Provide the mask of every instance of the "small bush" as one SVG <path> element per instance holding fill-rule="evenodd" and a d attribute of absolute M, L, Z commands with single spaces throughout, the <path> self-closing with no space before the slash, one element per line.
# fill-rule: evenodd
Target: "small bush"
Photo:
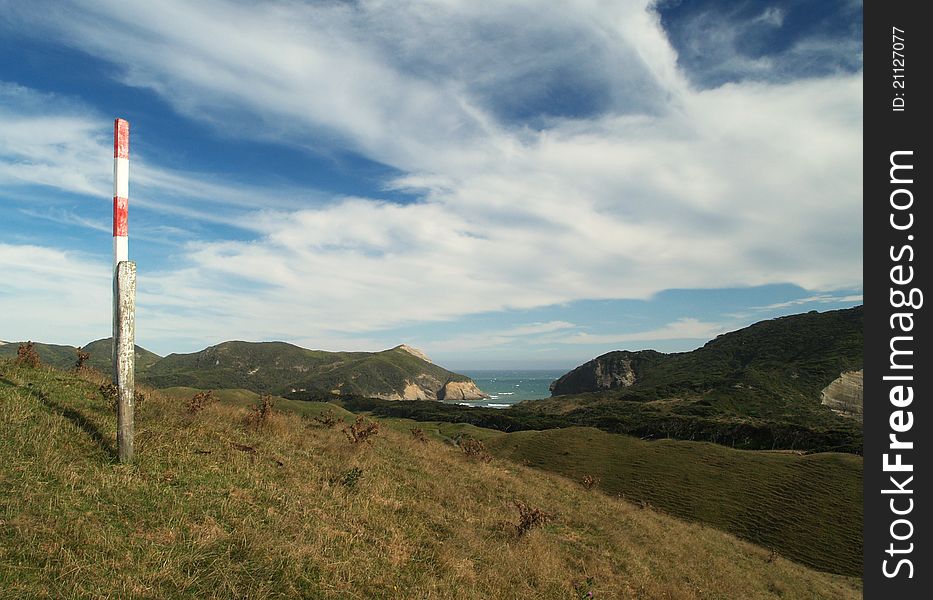
<path fill-rule="evenodd" d="M 491 462 L 493 458 L 482 441 L 471 438 L 465 438 L 460 441 L 459 445 L 462 451 L 468 456 L 479 460 L 486 463 Z"/>
<path fill-rule="evenodd" d="M 90 358 L 90 354 L 84 350 L 79 346 L 76 350 L 77 357 L 75 365 L 75 370 L 79 371 L 85 368 L 85 364 Z"/>
<path fill-rule="evenodd" d="M 331 409 L 328 409 L 313 418 L 314 421 L 327 428 L 332 428 L 338 423 L 343 422 L 341 418 L 337 417 Z"/>
<path fill-rule="evenodd" d="M 111 382 L 102 384 L 99 386 L 98 390 L 104 401 L 108 403 L 114 411 L 116 408 L 118 397 L 118 389 L 116 385 Z"/>
<path fill-rule="evenodd" d="M 411 428 L 410 431 L 413 437 L 417 440 L 423 442 L 427 442 L 428 440 L 424 431 L 422 428 L 416 428 Z"/>
<path fill-rule="evenodd" d="M 590 475 L 584 475 L 581 482 L 584 488 L 588 490 L 592 489 L 598 486 L 601 480 L 597 477 Z"/>
<path fill-rule="evenodd" d="M 119 398 L 119 391 L 117 386 L 111 382 L 99 385 L 98 391 L 105 402 L 107 402 L 112 411 L 116 411 Z M 145 393 L 139 390 L 134 390 L 134 407 L 138 408 L 146 401 L 147 397 Z"/>
<path fill-rule="evenodd" d="M 189 414 L 194 415 L 199 413 L 212 404 L 218 401 L 212 390 L 209 390 L 196 393 L 186 404 L 186 409 Z"/>
<path fill-rule="evenodd" d="M 380 426 L 378 422 L 373 421 L 367 422 L 362 416 L 358 416 L 355 422 L 342 430 L 347 437 L 351 444 L 357 444 L 363 442 L 372 443 L 370 438 L 378 434 Z"/>
<path fill-rule="evenodd" d="M 15 362 L 15 366 L 23 366 L 31 368 L 37 368 L 41 366 L 41 361 L 32 341 L 28 341 L 19 345 Z"/>
<path fill-rule="evenodd" d="M 259 401 L 251 410 L 245 420 L 247 426 L 254 429 L 262 429 L 268 424 L 272 417 L 274 401 L 271 395 L 261 395 Z"/>
<path fill-rule="evenodd" d="M 513 501 L 519 512 L 519 522 L 516 526 L 519 537 L 523 535 L 532 529 L 537 527 L 541 527 L 553 520 L 554 516 L 539 508 L 528 505 L 521 501 Z"/>
<path fill-rule="evenodd" d="M 349 489 L 354 489 L 363 474 L 363 470 L 358 467 L 347 470 L 339 479 L 339 483 Z"/>

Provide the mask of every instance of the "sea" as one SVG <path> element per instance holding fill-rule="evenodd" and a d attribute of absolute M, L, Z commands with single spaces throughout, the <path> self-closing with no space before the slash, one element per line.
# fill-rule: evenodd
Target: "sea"
<path fill-rule="evenodd" d="M 567 370 L 463 370 L 458 372 L 471 378 L 481 390 L 490 395 L 490 398 L 480 401 L 458 402 L 462 405 L 495 408 L 506 408 L 521 401 L 541 399 L 550 397 L 549 385 L 556 379 L 565 374 Z"/>

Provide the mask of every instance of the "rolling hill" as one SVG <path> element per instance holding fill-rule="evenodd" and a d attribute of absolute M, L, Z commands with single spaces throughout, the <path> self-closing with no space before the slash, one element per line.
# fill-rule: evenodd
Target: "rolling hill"
<path fill-rule="evenodd" d="M 278 394 L 305 392 L 337 396 L 346 395 L 366 396 L 394 400 L 436 400 L 477 399 L 485 396 L 469 378 L 444 369 L 424 359 L 420 353 L 404 345 L 380 352 L 330 352 L 306 349 L 282 342 L 256 343 L 233 341 L 213 346 L 196 353 L 167 355 L 146 372 L 142 380 L 156 387 L 188 386 L 204 389 L 215 388 L 242 388 L 256 392 Z"/>
<path fill-rule="evenodd" d="M 813 312 L 764 321 L 720 336 L 693 352 L 666 354 L 653 351 L 613 351 L 584 364 L 553 382 L 551 399 L 522 403 L 513 410 L 561 417 L 571 423 L 650 438 L 666 437 L 712 441 L 742 448 L 861 452 L 861 427 L 859 421 L 841 416 L 822 403 L 822 392 L 845 373 L 857 372 L 862 366 L 862 307 L 844 310 Z"/>
<path fill-rule="evenodd" d="M 190 354 L 171 354 L 163 358 L 136 345 L 136 380 L 159 388 L 185 386 L 206 389 L 244 389 L 259 393 L 280 394 L 303 392 L 329 396 L 360 396 L 394 400 L 476 400 L 487 396 L 467 377 L 447 370 L 433 363 L 419 350 L 403 345 L 380 352 L 332 352 L 307 349 L 283 342 L 253 342 L 229 341 Z M 60 369 L 71 369 L 76 364 L 77 348 L 65 345 L 33 343 L 42 363 Z M 105 373 L 111 372 L 111 339 L 105 338 L 90 343 L 82 348 L 90 354 L 87 365 Z M 19 342 L 0 344 L 0 357 L 15 358 Z"/>
<path fill-rule="evenodd" d="M 75 366 L 77 359 L 77 347 L 68 345 L 60 345 L 34 342 L 34 347 L 43 364 L 60 369 L 69 369 Z M 94 340 L 81 348 L 91 356 L 85 364 L 104 373 L 110 373 L 112 361 L 111 337 Z M 160 360 L 160 356 L 136 344 L 135 349 L 137 374 L 143 375 L 147 369 Z M 0 344 L 0 358 L 11 358 L 16 356 L 20 342 Z"/>

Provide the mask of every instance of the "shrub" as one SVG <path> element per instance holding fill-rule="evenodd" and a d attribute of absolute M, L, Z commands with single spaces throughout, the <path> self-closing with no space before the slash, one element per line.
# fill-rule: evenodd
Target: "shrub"
<path fill-rule="evenodd" d="M 428 440 L 424 431 L 422 428 L 416 428 L 411 428 L 410 431 L 413 437 L 417 440 L 423 442 L 427 442 Z"/>
<path fill-rule="evenodd" d="M 541 527 L 553 520 L 554 516 L 546 512 L 539 508 L 528 505 L 521 501 L 516 500 L 514 503 L 519 512 L 519 522 L 516 526 L 519 537 L 523 535 L 532 529 L 537 527 Z"/>
<path fill-rule="evenodd" d="M 19 366 L 23 366 L 31 368 L 37 368 L 41 366 L 41 361 L 32 341 L 28 341 L 19 345 L 15 361 L 15 365 Z"/>
<path fill-rule="evenodd" d="M 465 438 L 460 441 L 459 445 L 462 451 L 468 456 L 472 458 L 475 458 L 483 462 L 491 462 L 493 458 L 482 441 L 471 438 Z"/>
<path fill-rule="evenodd" d="M 212 404 L 218 401 L 217 397 L 215 397 L 212 390 L 197 392 L 191 399 L 189 399 L 186 405 L 187 412 L 192 415 L 197 414 Z"/>
<path fill-rule="evenodd" d="M 261 395 L 259 400 L 247 416 L 245 420 L 247 426 L 254 429 L 263 429 L 269 422 L 273 413 L 273 408 L 274 402 L 271 395 Z"/>
<path fill-rule="evenodd" d="M 339 479 L 339 483 L 348 488 L 349 489 L 354 489 L 363 474 L 363 470 L 358 467 L 347 470 Z"/>
<path fill-rule="evenodd" d="M 592 489 L 598 486 L 601 480 L 597 477 L 590 475 L 584 475 L 581 482 L 584 488 L 588 490 Z"/>
<path fill-rule="evenodd" d="M 79 371 L 85 368 L 85 362 L 90 359 L 90 354 L 84 350 L 79 346 L 76 350 L 77 357 L 75 365 L 75 370 Z"/>
<path fill-rule="evenodd" d="M 116 385 L 111 382 L 99 385 L 98 390 L 104 401 L 108 403 L 114 411 L 115 410 L 118 398 L 118 389 Z"/>
<path fill-rule="evenodd" d="M 355 422 L 342 430 L 352 444 L 356 444 L 363 442 L 372 443 L 370 438 L 379 433 L 379 423 L 374 421 L 366 422 L 362 416 L 358 416 Z"/>
<path fill-rule="evenodd" d="M 98 390 L 104 401 L 108 403 L 112 411 L 116 411 L 119 398 L 119 391 L 117 386 L 111 382 L 99 385 Z M 134 406 L 138 408 L 142 404 L 146 401 L 147 397 L 145 393 L 138 390 L 134 390 Z"/>
<path fill-rule="evenodd" d="M 331 428 L 342 421 L 342 419 L 336 416 L 332 409 L 327 409 L 312 419 L 326 428 Z"/>

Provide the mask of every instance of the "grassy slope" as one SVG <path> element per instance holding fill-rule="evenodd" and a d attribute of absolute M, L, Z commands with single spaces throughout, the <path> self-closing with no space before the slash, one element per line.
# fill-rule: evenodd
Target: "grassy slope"
<path fill-rule="evenodd" d="M 133 466 L 113 465 L 114 418 L 92 383 L 55 371 L 26 372 L 0 363 L 0 589 L 5 597 L 120 597 L 493 598 L 572 598 L 572 583 L 592 575 L 597 598 L 859 598 L 859 580 L 812 571 L 723 533 L 587 491 L 565 479 L 506 462 L 476 463 L 439 442 L 422 443 L 390 429 L 379 434 L 372 446 L 352 447 L 338 430 L 308 427 L 302 419 L 277 415 L 266 431 L 248 431 L 241 425 L 244 410 L 219 404 L 192 418 L 174 402 L 154 392 L 139 408 L 137 424 L 138 462 Z M 555 522 L 519 538 L 509 523 L 517 520 L 511 501 L 520 500 L 558 514 Z M 363 470 L 355 489 L 339 483 L 353 466 Z M 241 451 L 235 444 L 248 445 L 254 452 Z"/>
<path fill-rule="evenodd" d="M 800 455 L 785 453 L 734 450 L 716 444 L 667 440 L 647 442 L 630 436 L 606 433 L 593 428 L 572 428 L 541 431 L 525 431 L 488 438 L 486 443 L 495 455 L 561 474 L 579 481 L 586 475 L 597 477 L 604 492 L 649 504 L 677 517 L 700 521 L 777 551 L 782 555 L 823 570 L 857 576 L 862 570 L 862 532 L 863 514 L 862 459 L 853 455 L 834 453 Z"/>
<path fill-rule="evenodd" d="M 336 416 L 347 421 L 352 421 L 354 417 L 352 413 L 335 404 L 324 402 L 307 402 L 292 400 L 280 397 L 273 397 L 275 409 L 309 418 L 313 418 L 328 410 Z M 213 391 L 219 402 L 234 407 L 248 408 L 256 405 L 260 397 L 258 393 L 243 389 L 222 389 Z M 182 403 L 203 390 L 189 387 L 174 387 L 159 389 L 160 393 L 168 399 Z"/>

